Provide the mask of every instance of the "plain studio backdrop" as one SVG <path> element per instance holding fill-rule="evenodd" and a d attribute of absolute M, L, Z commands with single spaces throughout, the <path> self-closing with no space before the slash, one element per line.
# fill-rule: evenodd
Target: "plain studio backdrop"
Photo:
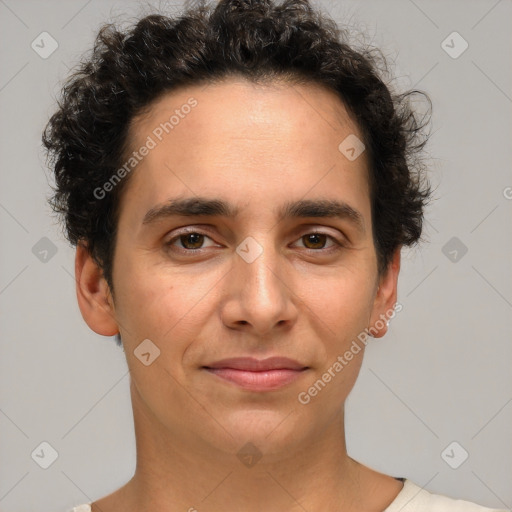
<path fill-rule="evenodd" d="M 386 54 L 394 66 L 397 87 L 424 89 L 433 101 L 432 137 L 429 146 L 431 182 L 437 186 L 436 200 L 427 208 L 424 245 L 403 251 L 397 300 L 403 305 L 385 337 L 370 342 L 359 378 L 348 400 L 346 418 L 347 445 L 350 456 L 382 472 L 408 478 L 429 490 L 499 508 L 512 508 L 512 371 L 512 311 L 511 240 L 512 184 L 511 167 L 512 45 L 510 36 L 511 0 L 476 1 L 374 0 L 333 2 L 314 2 L 341 24 L 351 23 Z M 74 250 L 68 246 L 45 201 L 49 191 L 40 139 L 43 127 L 53 111 L 62 80 L 83 52 L 90 49 L 101 22 L 120 15 L 125 20 L 140 12 L 140 3 L 109 0 L 28 1 L 0 0 L 1 187 L 0 192 L 1 259 L 0 272 L 1 349 L 0 366 L 0 511 L 53 512 L 109 494 L 132 477 L 136 461 L 127 365 L 124 353 L 112 339 L 94 334 L 82 320 L 76 301 L 74 277 Z M 169 12 L 177 12 L 182 5 L 169 2 Z"/>

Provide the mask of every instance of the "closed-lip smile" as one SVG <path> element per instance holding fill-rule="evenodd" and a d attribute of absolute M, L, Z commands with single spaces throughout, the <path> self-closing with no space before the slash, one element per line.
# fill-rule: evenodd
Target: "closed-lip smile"
<path fill-rule="evenodd" d="M 269 391 L 276 390 L 292 382 L 302 375 L 309 368 L 295 360 L 285 357 L 271 357 L 261 360 L 251 357 L 237 357 L 225 359 L 203 366 L 202 368 L 226 381 L 230 382 L 242 388 L 252 391 Z"/>

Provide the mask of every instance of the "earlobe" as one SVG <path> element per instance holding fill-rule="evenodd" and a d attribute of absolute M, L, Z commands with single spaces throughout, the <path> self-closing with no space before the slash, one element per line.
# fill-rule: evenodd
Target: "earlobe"
<path fill-rule="evenodd" d="M 386 333 L 388 328 L 388 321 L 391 316 L 397 301 L 397 284 L 400 267 L 401 246 L 396 249 L 390 262 L 386 273 L 380 279 L 378 288 L 376 294 L 368 328 L 372 337 L 377 338 L 383 337 Z"/>
<path fill-rule="evenodd" d="M 118 333 L 119 331 L 115 318 L 115 311 L 109 287 L 104 277 L 101 269 L 94 260 L 85 244 L 79 243 L 76 248 L 75 265 L 76 290 L 79 307 L 84 320 L 91 329 L 98 334 L 106 336 L 112 336 Z"/>

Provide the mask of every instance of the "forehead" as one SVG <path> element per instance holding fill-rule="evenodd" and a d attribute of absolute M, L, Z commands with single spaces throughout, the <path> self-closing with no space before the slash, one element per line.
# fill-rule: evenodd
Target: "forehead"
<path fill-rule="evenodd" d="M 352 133 L 362 139 L 359 128 L 352 115 L 335 92 L 317 83 L 296 84 L 282 80 L 256 84 L 242 78 L 230 77 L 218 82 L 182 87 L 161 95 L 150 104 L 141 115 L 132 120 L 129 138 L 136 145 L 146 135 L 155 131 L 161 122 L 171 121 L 172 127 L 160 135 L 173 135 L 177 140 L 186 125 L 188 139 L 195 143 L 214 131 L 218 138 L 225 134 L 231 138 L 258 138 L 271 140 L 276 135 L 282 140 L 299 143 L 308 137 L 313 142 L 319 142 L 319 138 L 328 139 L 337 138 L 344 133 Z M 192 109 L 188 107 L 193 101 L 196 105 Z M 182 125 L 182 130 L 178 129 L 178 125 Z"/>
<path fill-rule="evenodd" d="M 359 128 L 342 102 L 335 93 L 317 84 L 296 84 L 277 82 L 256 85 L 243 79 L 230 78 L 219 83 L 183 87 L 160 96 L 143 114 L 134 119 L 130 128 L 129 147 L 132 152 L 151 142 L 152 148 L 137 165 L 127 187 L 147 206 L 165 201 L 171 195 L 219 195 L 219 190 L 238 197 L 248 189 L 255 192 L 265 190 L 265 197 L 278 201 L 284 190 L 297 199 L 311 191 L 310 197 L 330 191 L 332 196 L 344 190 L 360 196 L 358 200 L 365 202 L 368 194 L 366 153 L 354 161 L 349 161 L 337 148 L 348 135 L 362 138 Z"/>

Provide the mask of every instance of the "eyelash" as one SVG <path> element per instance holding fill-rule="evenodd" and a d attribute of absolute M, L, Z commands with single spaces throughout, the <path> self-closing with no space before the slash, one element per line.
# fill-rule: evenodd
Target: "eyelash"
<path fill-rule="evenodd" d="M 165 243 L 166 248 L 170 249 L 170 250 L 184 254 L 199 254 L 202 250 L 208 248 L 188 249 L 180 247 L 175 247 L 173 244 L 181 239 L 181 237 L 192 234 L 201 235 L 211 240 L 211 237 L 207 234 L 198 230 L 187 230 L 189 231 L 184 231 L 176 235 Z M 314 231 L 303 234 L 298 240 L 299 240 L 309 235 L 322 235 L 331 240 L 335 244 L 329 248 L 314 249 L 304 248 L 306 251 L 318 253 L 323 252 L 324 254 L 340 250 L 346 247 L 345 245 L 333 236 L 319 231 Z"/>

